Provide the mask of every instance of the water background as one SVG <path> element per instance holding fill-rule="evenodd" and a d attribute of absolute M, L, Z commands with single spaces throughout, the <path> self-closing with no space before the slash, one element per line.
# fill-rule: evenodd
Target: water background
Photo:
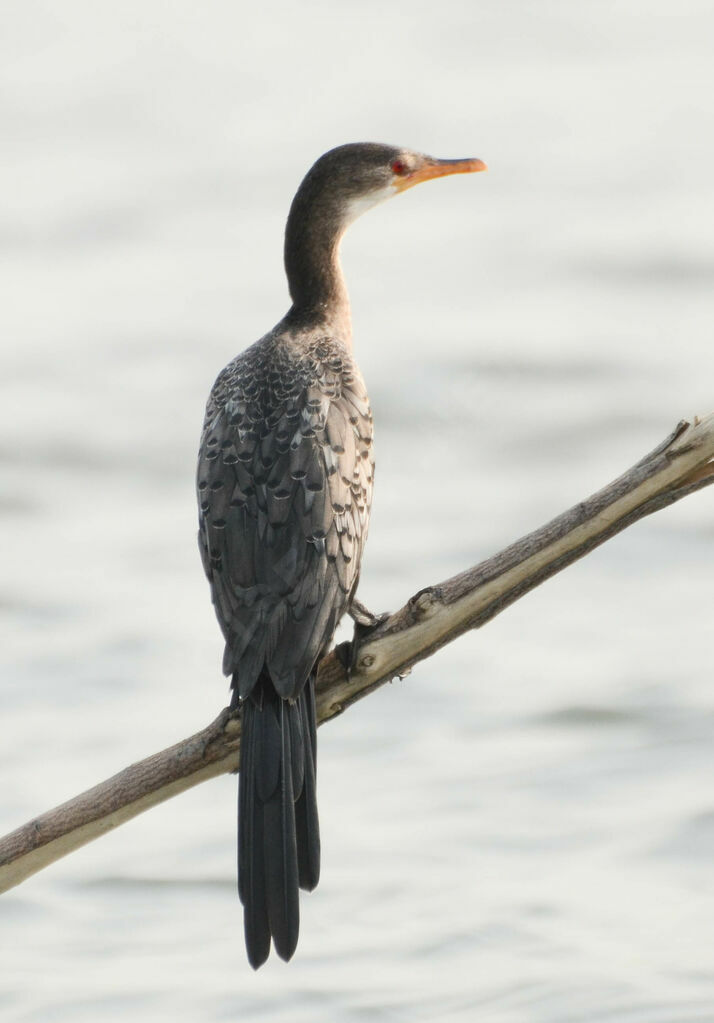
<path fill-rule="evenodd" d="M 226 701 L 219 636 L 195 544 L 194 462 L 205 397 L 221 366 L 279 319 L 287 305 L 280 255 L 285 214 L 299 179 L 319 153 L 340 142 L 363 139 L 403 144 L 441 156 L 480 156 L 490 174 L 435 182 L 367 215 L 352 228 L 344 246 L 358 355 L 373 401 L 377 432 L 377 490 L 360 596 L 373 610 L 396 609 L 414 591 L 479 561 L 608 482 L 664 438 L 680 418 L 714 408 L 714 9 L 695 0 L 393 2 L 127 3 L 6 3 L 0 33 L 0 281 L 0 711 L 1 832 L 207 724 Z M 704 492 L 639 524 L 321 731 L 319 791 L 324 851 L 322 884 L 302 905 L 301 945 L 290 967 L 273 958 L 256 976 L 246 964 L 234 878 L 235 778 L 219 778 L 148 813 L 4 895 L 0 907 L 0 1019 L 13 1023 L 116 1021 L 488 1021 L 492 1023 L 708 1023 L 714 1020 L 714 687 L 711 667 L 714 494 Z"/>

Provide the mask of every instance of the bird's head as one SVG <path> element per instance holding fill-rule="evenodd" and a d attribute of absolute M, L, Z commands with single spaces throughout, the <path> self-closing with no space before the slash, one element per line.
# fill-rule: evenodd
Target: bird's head
<path fill-rule="evenodd" d="M 481 159 L 437 159 L 411 150 L 373 143 L 351 143 L 332 149 L 319 158 L 307 174 L 295 198 L 302 202 L 306 201 L 318 208 L 329 208 L 333 216 L 338 216 L 343 230 L 362 213 L 381 202 L 419 183 L 435 178 L 458 173 L 469 173 L 487 170 L 486 164 Z"/>
<path fill-rule="evenodd" d="M 287 222 L 285 238 L 285 264 L 293 306 L 289 314 L 293 319 L 329 321 L 345 338 L 350 335 L 349 304 L 339 261 L 339 244 L 345 229 L 362 213 L 385 200 L 421 182 L 448 175 L 486 170 L 486 165 L 478 159 L 440 160 L 410 150 L 372 143 L 354 143 L 340 146 L 322 155 L 307 173 L 293 200 Z"/>

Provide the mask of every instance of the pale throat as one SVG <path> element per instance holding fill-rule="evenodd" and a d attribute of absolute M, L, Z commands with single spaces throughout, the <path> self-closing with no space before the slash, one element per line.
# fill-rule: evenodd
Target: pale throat
<path fill-rule="evenodd" d="M 371 192 L 365 195 L 352 198 L 346 205 L 342 222 L 342 229 L 337 239 L 333 250 L 332 261 L 335 287 L 340 299 L 332 306 L 330 319 L 333 328 L 343 342 L 351 348 L 352 342 L 352 328 L 350 302 L 340 260 L 340 247 L 345 230 L 359 217 L 376 206 L 398 194 L 397 186 L 390 184 L 383 188 Z"/>
<path fill-rule="evenodd" d="M 364 213 L 372 209 L 376 206 L 398 194 L 398 190 L 396 185 L 390 183 L 382 188 L 373 191 L 365 195 L 355 197 L 350 199 L 346 206 L 343 224 L 343 230 L 345 229 Z"/>

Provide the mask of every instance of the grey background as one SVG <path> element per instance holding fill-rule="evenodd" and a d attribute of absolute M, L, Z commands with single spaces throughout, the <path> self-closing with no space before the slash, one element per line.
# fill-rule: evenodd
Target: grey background
<path fill-rule="evenodd" d="M 5 4 L 0 19 L 0 262 L 0 436 L 2 832 L 208 722 L 226 700 L 220 641 L 195 545 L 194 462 L 205 396 L 225 361 L 275 323 L 287 306 L 281 259 L 283 219 L 300 177 L 322 150 L 351 139 L 399 143 L 440 156 L 481 156 L 490 173 L 428 184 L 360 219 L 343 245 L 358 356 L 372 395 L 377 429 L 377 488 L 361 596 L 375 610 L 395 608 L 413 591 L 483 558 L 607 482 L 661 440 L 679 418 L 714 408 L 712 182 L 714 90 L 712 5 L 692 1 L 349 3 L 26 2 Z M 245 962 L 234 878 L 235 778 L 222 778 L 149 813 L 5 895 L 0 906 L 0 1012 L 6 1021 L 392 1020 L 677 1023 L 714 1020 L 712 958 L 714 906 L 714 687 L 711 676 L 712 495 L 705 492 L 641 524 L 320 732 L 320 802 L 324 836 L 323 882 L 303 903 L 302 942 L 290 967 L 273 960 L 255 976 Z"/>

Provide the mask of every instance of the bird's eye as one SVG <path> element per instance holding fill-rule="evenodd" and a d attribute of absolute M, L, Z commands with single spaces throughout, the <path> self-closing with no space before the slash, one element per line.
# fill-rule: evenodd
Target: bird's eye
<path fill-rule="evenodd" d="M 393 161 L 391 165 L 391 169 L 393 173 L 400 176 L 405 174 L 409 171 L 407 165 L 404 160 L 398 158 Z"/>

